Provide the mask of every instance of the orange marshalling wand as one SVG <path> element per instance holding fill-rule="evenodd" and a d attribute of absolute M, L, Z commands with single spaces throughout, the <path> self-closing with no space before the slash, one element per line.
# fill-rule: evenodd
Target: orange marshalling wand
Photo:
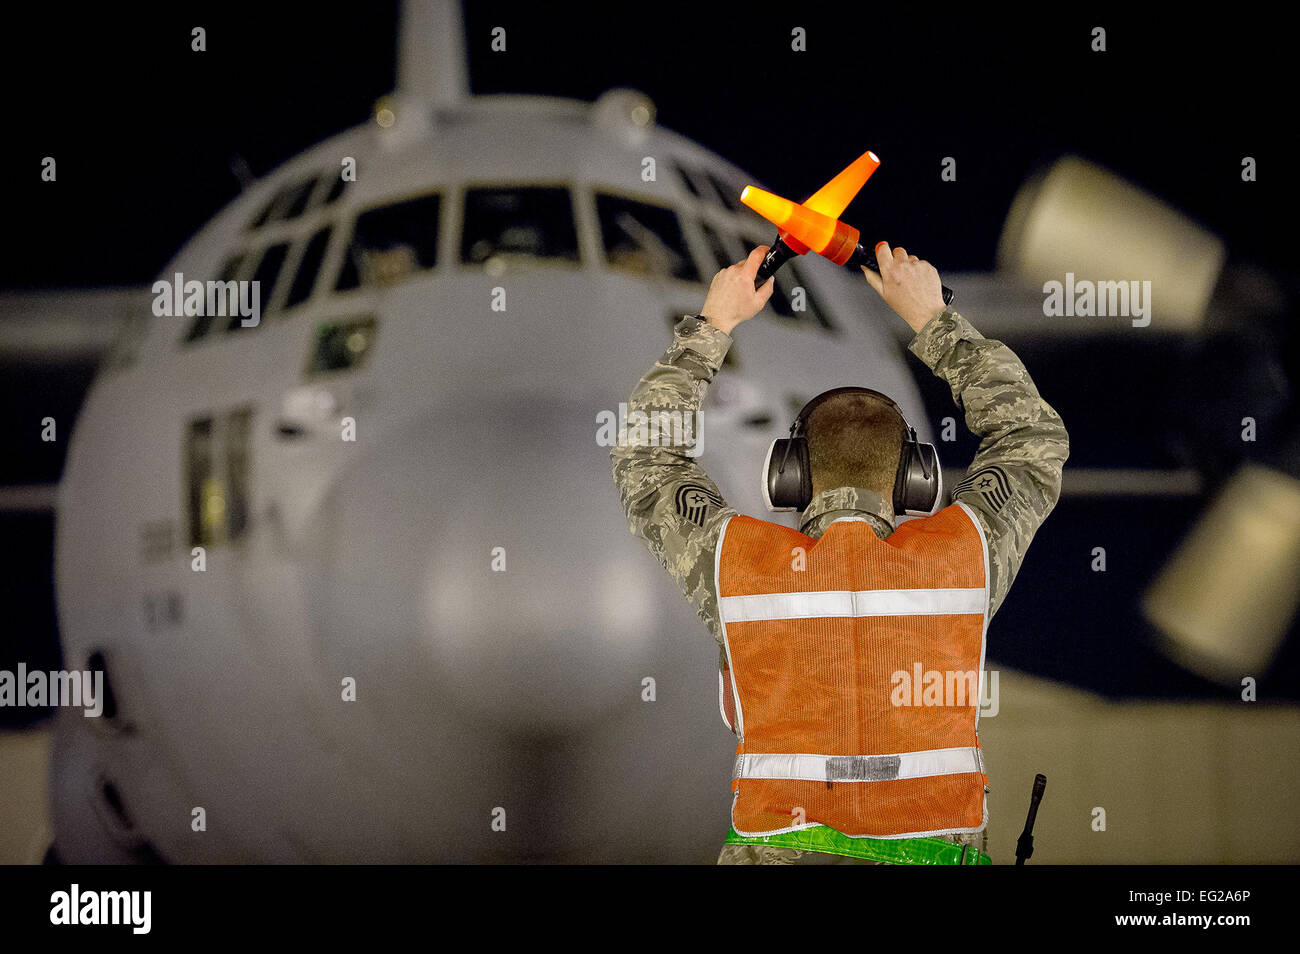
<path fill-rule="evenodd" d="M 881 162 L 872 151 L 867 151 L 802 204 L 797 203 L 753 186 L 746 186 L 740 197 L 743 203 L 778 227 L 779 233 L 756 274 L 755 286 L 756 290 L 790 258 L 812 250 L 839 265 L 862 265 L 878 271 L 874 253 L 859 245 L 860 231 L 838 220 L 839 216 Z M 951 303 L 954 293 L 945 286 L 943 290 L 944 303 Z"/>
<path fill-rule="evenodd" d="M 830 216 L 753 186 L 746 186 L 741 195 L 742 202 L 778 227 L 781 239 L 799 255 L 811 250 L 830 259 L 839 265 L 844 265 L 859 242 L 858 230 Z"/>

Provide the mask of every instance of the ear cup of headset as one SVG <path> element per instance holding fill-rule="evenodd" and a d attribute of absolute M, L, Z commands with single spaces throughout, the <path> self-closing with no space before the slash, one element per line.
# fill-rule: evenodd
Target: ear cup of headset
<path fill-rule="evenodd" d="M 917 516 L 927 516 L 936 513 L 942 495 L 942 474 L 935 445 L 905 439 L 895 484 L 894 507 L 896 513 Z"/>
<path fill-rule="evenodd" d="M 764 503 L 770 512 L 802 511 L 811 500 L 811 476 L 809 471 L 807 441 L 801 437 L 775 439 L 770 446 L 764 463 L 762 488 Z"/>

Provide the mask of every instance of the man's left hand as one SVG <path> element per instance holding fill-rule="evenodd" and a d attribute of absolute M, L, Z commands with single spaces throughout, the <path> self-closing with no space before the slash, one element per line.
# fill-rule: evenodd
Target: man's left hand
<path fill-rule="evenodd" d="M 721 270 L 714 276 L 701 313 L 708 323 L 729 334 L 735 326 L 753 317 L 765 306 L 774 289 L 774 276 L 769 278 L 762 287 L 756 290 L 754 284 L 757 271 L 769 247 L 761 244 L 751 252 L 747 259 Z"/>

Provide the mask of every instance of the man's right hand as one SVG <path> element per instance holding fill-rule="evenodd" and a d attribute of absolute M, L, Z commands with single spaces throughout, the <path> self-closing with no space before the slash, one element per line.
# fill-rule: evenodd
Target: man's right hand
<path fill-rule="evenodd" d="M 907 253 L 903 247 L 892 249 L 882 240 L 875 248 L 879 275 L 862 265 L 862 270 L 868 282 L 882 297 L 885 301 L 917 333 L 931 320 L 947 310 L 942 295 L 942 284 L 937 270 L 929 263 Z"/>

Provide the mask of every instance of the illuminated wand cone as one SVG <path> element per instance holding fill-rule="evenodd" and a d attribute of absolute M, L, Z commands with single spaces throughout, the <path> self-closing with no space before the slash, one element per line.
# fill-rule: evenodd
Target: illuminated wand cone
<path fill-rule="evenodd" d="M 812 211 L 835 218 L 839 216 L 878 167 L 881 160 L 872 152 L 868 150 L 811 196 L 803 205 Z M 810 249 L 807 245 L 785 231 L 781 231 L 773 242 L 756 275 L 755 286 L 756 290 L 791 257 L 804 254 Z M 746 195 L 753 195 L 758 203 L 765 203 L 772 199 L 795 207 L 793 202 L 748 185 L 741 196 L 742 202 L 775 223 L 775 219 L 756 205 L 746 200 Z"/>
<path fill-rule="evenodd" d="M 804 202 L 804 206 L 814 211 L 837 219 L 851 202 L 861 188 L 880 165 L 880 160 L 873 152 L 867 151 Z"/>

